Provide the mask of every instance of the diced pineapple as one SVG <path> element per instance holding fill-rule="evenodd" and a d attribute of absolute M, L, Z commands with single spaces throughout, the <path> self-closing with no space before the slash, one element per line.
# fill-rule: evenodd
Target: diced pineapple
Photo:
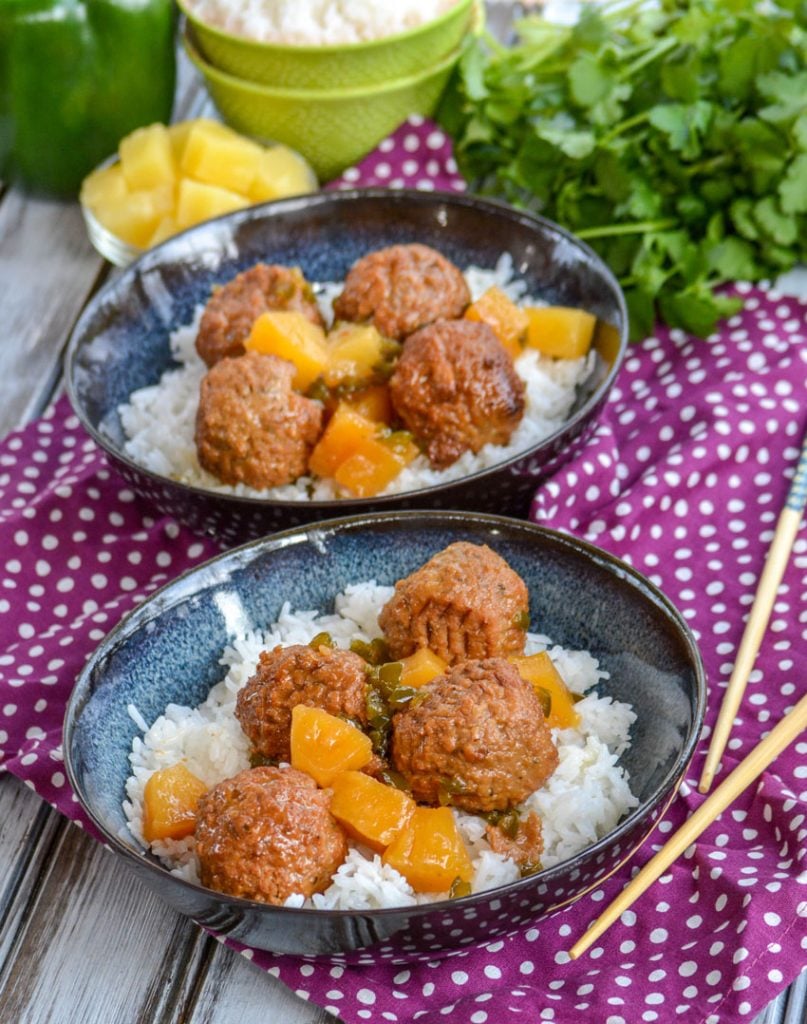
<path fill-rule="evenodd" d="M 344 400 L 347 405 L 361 416 L 378 423 L 388 424 L 392 418 L 392 406 L 388 387 L 385 383 L 364 388 L 349 395 Z"/>
<path fill-rule="evenodd" d="M 147 244 L 147 247 L 153 247 L 177 233 L 179 229 L 174 218 L 171 214 L 167 214 L 160 220 Z"/>
<path fill-rule="evenodd" d="M 322 373 L 327 361 L 327 350 L 324 331 L 299 311 L 270 311 L 260 315 L 253 325 L 249 338 L 244 343 L 247 349 L 277 356 L 293 363 L 297 371 L 293 381 L 293 387 L 304 392 Z"/>
<path fill-rule="evenodd" d="M 579 358 L 585 355 L 590 347 L 597 318 L 590 313 L 580 309 L 564 307 L 533 307 L 526 310 L 529 320 L 526 344 L 549 356 L 570 359 Z"/>
<path fill-rule="evenodd" d="M 176 168 L 180 169 L 187 139 L 194 127 L 201 124 L 206 126 L 209 131 L 217 131 L 231 135 L 233 131 L 220 122 L 204 118 L 200 118 L 177 122 L 168 126 L 168 132 Z"/>
<path fill-rule="evenodd" d="M 353 324 L 343 324 L 329 335 L 329 360 L 324 375 L 326 385 L 332 388 L 344 383 L 357 384 L 369 379 L 373 375 L 373 370 L 383 359 L 383 338 L 377 328 L 371 325 Z"/>
<path fill-rule="evenodd" d="M 353 453 L 338 465 L 332 475 L 336 482 L 353 493 L 356 497 L 371 497 L 384 490 L 417 455 L 419 451 L 409 437 L 401 432 L 388 438 L 378 437 L 364 438 Z M 402 440 L 395 441 L 396 436 Z"/>
<path fill-rule="evenodd" d="M 521 353 L 521 344 L 528 328 L 529 318 L 527 313 L 513 302 L 499 287 L 491 286 L 465 312 L 466 319 L 485 323 L 489 325 L 501 343 L 513 358 L 517 358 Z"/>
<path fill-rule="evenodd" d="M 173 186 L 176 173 L 168 131 L 164 125 L 157 123 L 134 131 L 125 137 L 119 144 L 119 154 L 124 178 L 130 191 L 149 190 L 159 186 L 169 184 Z"/>
<path fill-rule="evenodd" d="M 194 181 L 188 178 L 182 178 L 179 184 L 177 204 L 175 216 L 178 227 L 182 229 L 203 221 L 247 206 L 248 200 L 232 191 L 217 186 Z"/>
<path fill-rule="evenodd" d="M 168 185 L 148 190 L 141 190 L 130 192 L 125 196 L 125 203 L 118 200 L 96 204 L 93 211 L 100 222 L 115 235 L 131 245 L 142 248 L 148 244 L 162 218 L 173 208 L 173 188 Z"/>
<path fill-rule="evenodd" d="M 419 648 L 415 653 L 401 660 L 401 667 L 400 686 L 419 688 L 445 672 L 447 668 L 446 662 L 428 648 Z"/>
<path fill-rule="evenodd" d="M 180 167 L 182 174 L 204 183 L 212 184 L 246 196 L 257 176 L 259 162 L 264 151 L 259 145 L 233 132 L 223 132 L 219 127 L 200 120 L 193 125 L 186 139 Z"/>
<path fill-rule="evenodd" d="M 94 211 L 97 206 L 107 206 L 117 204 L 125 199 L 128 192 L 121 165 L 119 162 L 108 167 L 99 169 L 92 172 L 85 178 L 81 186 L 80 201 L 86 206 Z"/>
<path fill-rule="evenodd" d="M 311 471 L 321 477 L 331 477 L 341 463 L 351 456 L 365 440 L 373 438 L 377 430 L 377 424 L 352 409 L 344 403 L 340 403 L 328 424 L 325 431 L 312 452 L 309 461 Z"/>
<path fill-rule="evenodd" d="M 250 196 L 256 203 L 283 197 L 309 193 L 317 188 L 317 180 L 307 162 L 295 151 L 283 145 L 275 145 L 263 151 L 258 162 L 257 173 L 250 189 Z"/>
<path fill-rule="evenodd" d="M 320 708 L 297 704 L 292 709 L 292 721 L 290 734 L 291 762 L 293 767 L 308 774 L 315 779 L 320 786 L 329 786 L 333 779 L 341 772 L 363 768 L 372 759 L 372 744 L 370 738 L 354 725 L 332 715 Z"/>
<path fill-rule="evenodd" d="M 473 877 L 473 867 L 466 847 L 450 808 L 416 807 L 403 829 L 399 831 L 382 856 L 383 862 L 389 864 L 403 875 L 417 892 L 448 892 L 456 879 L 469 883 Z"/>

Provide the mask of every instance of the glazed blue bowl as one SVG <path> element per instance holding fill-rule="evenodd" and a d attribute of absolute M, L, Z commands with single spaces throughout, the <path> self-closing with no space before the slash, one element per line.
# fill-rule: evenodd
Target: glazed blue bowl
<path fill-rule="evenodd" d="M 68 394 L 81 423 L 132 487 L 163 511 L 194 529 L 230 543 L 259 536 L 268 531 L 336 515 L 404 508 L 463 508 L 523 516 L 542 476 L 569 456 L 594 423 L 618 371 L 627 345 L 627 315 L 620 286 L 594 251 L 555 224 L 502 203 L 467 195 L 398 190 L 358 190 L 317 194 L 265 204 L 199 225 L 149 251 L 92 299 L 76 325 L 69 344 L 66 367 Z M 539 444 L 495 466 L 456 481 L 388 497 L 320 501 L 283 501 L 234 496 L 177 482 L 142 468 L 123 452 L 125 437 L 118 410 L 135 390 L 154 384 L 174 363 L 169 346 L 170 332 L 191 321 L 195 308 L 207 301 L 213 288 L 260 261 L 300 266 L 310 281 L 341 281 L 357 258 L 374 249 L 405 242 L 421 242 L 437 248 L 461 267 L 472 265 L 492 269 L 504 251 L 512 255 L 515 273 L 526 281 L 530 294 L 549 303 L 587 309 L 599 318 L 595 336 L 596 364 L 580 387 L 567 422 Z"/>
<path fill-rule="evenodd" d="M 105 638 L 79 677 L 65 715 L 64 750 L 69 779 L 82 805 L 113 851 L 169 904 L 203 924 L 244 943 L 278 952 L 316 955 L 341 953 L 373 944 L 380 958 L 427 956 L 509 932 L 575 900 L 619 868 L 646 838 L 674 796 L 694 752 L 705 710 L 705 677 L 694 639 L 680 614 L 648 580 L 613 556 L 571 537 L 518 520 L 480 514 L 404 512 L 342 518 L 282 532 L 226 553 L 176 579 L 145 601 Z M 142 848 L 128 832 L 122 808 L 129 752 L 137 730 L 126 709 L 133 703 L 149 724 L 171 703 L 198 705 L 221 676 L 220 654 L 237 629 L 271 624 L 286 600 L 295 608 L 331 609 L 333 597 L 349 583 L 372 579 L 388 585 L 420 566 L 435 553 L 456 540 L 490 544 L 523 577 L 529 589 L 532 626 L 566 647 L 590 650 L 610 676 L 598 690 L 632 704 L 637 715 L 628 751 L 621 757 L 640 804 L 605 837 L 567 861 L 497 889 L 459 899 L 414 907 L 355 912 L 283 908 L 230 897 L 178 879 Z"/>

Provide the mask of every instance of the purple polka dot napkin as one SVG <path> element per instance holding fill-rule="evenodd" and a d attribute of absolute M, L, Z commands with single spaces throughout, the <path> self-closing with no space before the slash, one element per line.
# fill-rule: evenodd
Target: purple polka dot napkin
<path fill-rule="evenodd" d="M 569 908 L 485 945 L 424 962 L 392 962 L 379 950 L 319 960 L 241 951 L 300 995 L 326 1007 L 346 1021 L 502 1024 L 511 1021 L 616 1024 L 678 1020 L 686 1024 L 728 1024 L 751 1019 L 807 964 L 807 737 L 796 741 L 581 960 L 571 963 L 566 952 L 636 870 L 703 799 L 694 790 L 709 740 L 706 730 L 691 771 L 660 828 L 627 868 Z M 713 724 L 807 424 L 807 305 L 767 290 L 737 286 L 745 307 L 706 342 L 664 329 L 631 350 L 597 426 L 573 459 L 537 488 L 531 511 L 533 520 L 581 536 L 619 555 L 645 573 L 677 604 L 697 636 L 711 685 L 707 723 Z M 217 546 L 158 514 L 115 475 L 61 398 L 46 416 L 0 442 L 0 769 L 13 772 L 66 815 L 87 826 L 65 780 L 60 747 L 63 710 L 75 677 L 93 648 L 126 611 L 167 580 L 216 553 Z M 807 673 L 807 529 L 801 528 L 724 762 L 724 775 L 803 694 Z M 447 140 L 432 123 L 413 119 L 334 186 L 370 185 L 461 188 Z"/>

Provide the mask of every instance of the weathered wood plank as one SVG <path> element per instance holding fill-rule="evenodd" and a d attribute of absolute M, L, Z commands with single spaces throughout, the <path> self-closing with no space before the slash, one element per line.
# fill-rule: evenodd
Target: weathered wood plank
<path fill-rule="evenodd" d="M 0 208 L 0 279 L 2 283 L 3 342 L 0 346 L 0 436 L 39 413 L 61 372 L 60 356 L 70 329 L 103 270 L 103 262 L 89 244 L 78 204 L 31 198 L 13 187 L 3 198 Z"/>
<path fill-rule="evenodd" d="M 84 1024 L 124 1024 L 183 1019 L 182 1008 L 190 996 L 205 940 L 197 927 L 164 905 L 109 853 L 75 826 L 68 825 L 59 836 L 12 944 L 0 975 L 0 1020 L 23 1024 L 79 1020 Z"/>
<path fill-rule="evenodd" d="M 240 955 L 210 939 L 212 949 L 210 959 L 189 1014 L 181 1024 L 265 1024 L 269 1021 L 285 1024 L 339 1024 L 337 1019 L 315 1005 L 307 1003 L 295 995 L 278 980 L 256 967 Z"/>
<path fill-rule="evenodd" d="M 37 875 L 46 861 L 59 830 L 67 823 L 17 779 L 9 774 L 0 777 L 0 820 L 3 824 L 0 830 L 0 963 L 4 962 L 36 886 Z"/>

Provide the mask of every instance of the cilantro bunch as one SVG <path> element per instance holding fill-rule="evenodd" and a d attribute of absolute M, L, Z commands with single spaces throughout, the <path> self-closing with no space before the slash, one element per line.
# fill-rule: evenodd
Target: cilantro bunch
<path fill-rule="evenodd" d="M 506 48 L 485 34 L 469 42 L 438 114 L 452 138 L 459 167 L 476 191 L 496 195 L 546 215 L 588 240 L 620 278 L 628 302 L 634 338 L 651 333 L 657 313 L 670 325 L 704 336 L 740 303 L 714 290 L 728 281 L 770 279 L 807 257 L 807 4 L 802 0 L 662 0 L 654 5 L 640 0 L 587 6 L 574 26 L 560 26 L 534 16 L 519 21 L 515 44 Z"/>

